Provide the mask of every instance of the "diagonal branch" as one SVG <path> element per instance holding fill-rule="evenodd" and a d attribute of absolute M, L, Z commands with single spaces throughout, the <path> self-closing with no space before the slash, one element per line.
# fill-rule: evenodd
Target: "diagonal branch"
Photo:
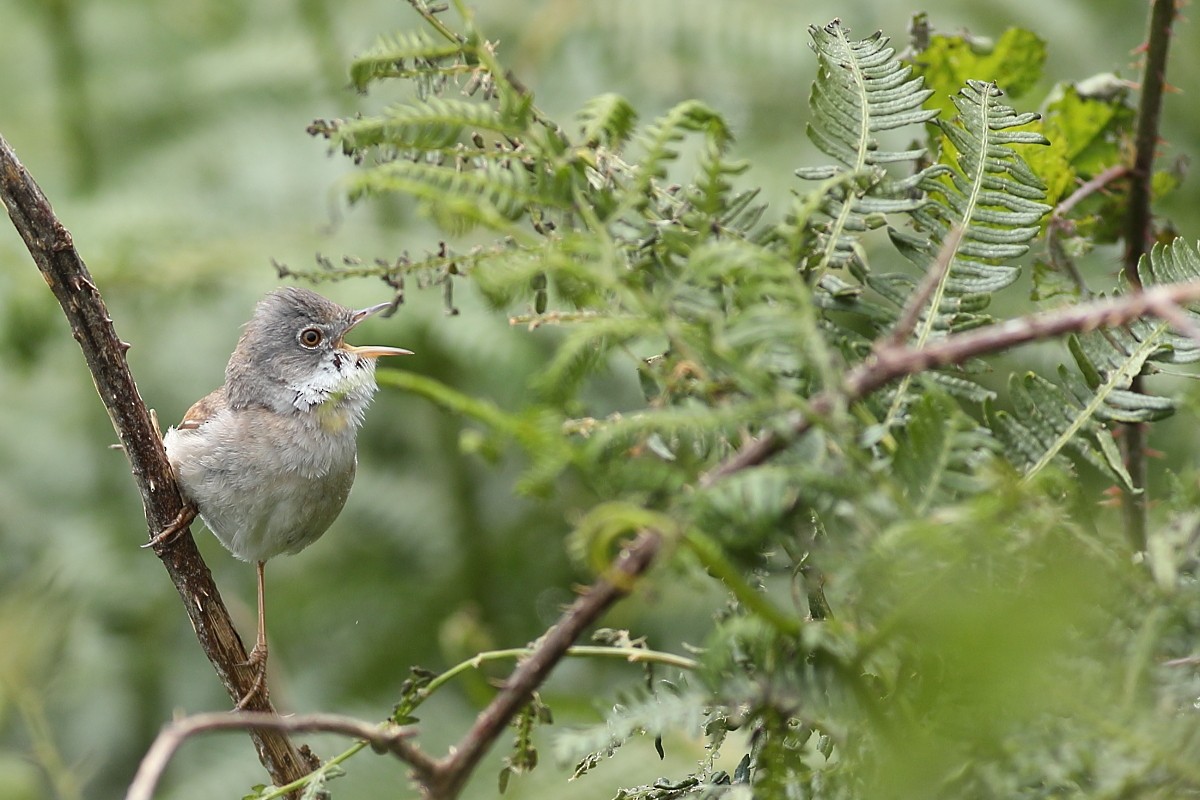
<path fill-rule="evenodd" d="M 100 293 L 74 245 L 70 233 L 57 218 L 45 196 L 4 138 L 0 135 L 0 197 L 42 275 L 62 307 L 75 339 L 79 342 L 96 387 L 126 454 L 141 497 L 151 537 L 183 517 L 184 503 L 166 457 L 159 434 L 137 388 L 124 355 L 130 346 L 118 338 Z M 256 672 L 246 665 L 246 653 L 206 565 L 186 527 L 155 548 L 181 598 L 201 646 L 233 700 L 250 693 Z M 284 734 L 274 730 L 260 729 L 250 731 L 261 762 L 277 785 L 288 783 L 310 772 L 311 766 Z M 258 695 L 248 704 L 251 711 L 274 711 L 268 700 Z"/>
<path fill-rule="evenodd" d="M 431 800 L 452 800 L 458 796 L 479 762 L 510 721 L 530 699 L 534 690 L 543 683 L 577 638 L 612 605 L 630 592 L 636 579 L 651 566 L 661 546 L 661 533 L 645 531 L 627 546 L 607 573 L 592 584 L 536 643 L 530 656 L 517 667 L 505 682 L 500 692 L 478 716 L 471 727 L 443 759 L 439 760 L 432 770 L 415 769 L 425 796 Z"/>
<path fill-rule="evenodd" d="M 770 431 L 745 446 L 701 476 L 699 486 L 706 488 L 731 475 L 769 460 L 810 428 L 814 421 L 830 413 L 837 404 L 857 401 L 897 379 L 929 369 L 963 363 L 971 358 L 1070 333 L 1120 326 L 1146 315 L 1160 316 L 1171 322 L 1180 305 L 1200 301 L 1200 281 L 1162 285 L 1124 296 L 1017 318 L 964 333 L 950 336 L 923 347 L 884 345 L 847 374 L 839 392 L 825 391 L 812 398 L 807 413 L 793 415 L 785 435 Z M 1190 336 L 1194 327 L 1189 325 L 1183 332 Z"/>

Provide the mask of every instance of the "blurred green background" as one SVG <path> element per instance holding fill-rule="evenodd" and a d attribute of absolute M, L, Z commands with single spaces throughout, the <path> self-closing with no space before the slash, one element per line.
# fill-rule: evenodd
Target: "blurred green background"
<path fill-rule="evenodd" d="M 335 186 L 352 167 L 303 131 L 310 120 L 374 109 L 394 96 L 358 97 L 345 88 L 346 63 L 379 35 L 417 26 L 416 15 L 400 0 L 363 0 L 244 3 L 239 0 L 0 0 L 0 129 L 50 197 L 107 299 L 144 396 L 166 426 L 220 382 L 225 361 L 257 297 L 279 283 L 270 260 L 312 269 L 315 253 L 371 259 L 436 248 L 440 235 L 400 204 L 345 208 Z M 146 535 L 137 495 L 74 340 L 13 229 L 0 223 L 0 638 L 0 798 L 119 797 L 157 729 L 174 713 L 228 708 L 158 560 L 138 547 Z M 512 495 L 518 461 L 490 463 L 459 451 L 461 424 L 414 399 L 384 390 L 367 417 L 358 482 L 345 512 L 324 538 L 299 556 L 272 561 L 267 571 L 274 699 L 283 711 L 337 711 L 379 720 L 387 715 L 411 664 L 443 669 L 483 648 L 519 646 L 541 633 L 585 576 L 571 565 L 562 545 L 574 488 L 539 503 Z M 476 4 L 480 22 L 546 113 L 565 121 L 587 97 L 609 90 L 631 97 L 646 119 L 684 98 L 700 97 L 728 116 L 753 167 L 747 179 L 781 202 L 792 187 L 791 169 L 815 160 L 803 133 L 808 87 L 815 69 L 805 28 L 839 17 L 860 36 L 881 28 L 902 47 L 910 13 L 928 10 L 935 28 L 995 36 L 1011 24 L 1031 28 L 1050 42 L 1046 83 L 1016 107 L 1032 109 L 1052 83 L 1112 70 L 1132 79 L 1147 3 L 1112 0 L 899 3 L 761 0 L 492 1 Z M 513 409 L 549 352 L 551 333 L 514 330 L 466 290 L 455 297 L 462 314 L 446 316 L 440 293 L 412 287 L 398 315 L 363 325 L 356 342 L 407 346 L 418 354 L 401 365 Z M 238 797 L 264 776 L 244 735 L 224 734 L 189 743 L 169 770 L 160 798 Z M 648 742 L 570 786 L 554 760 L 509 787 L 520 796 L 610 797 L 616 785 L 647 781 L 702 756 L 697 741 L 667 741 L 668 764 L 660 763 Z M 662 572 L 653 590 L 614 612 L 608 624 L 633 626 L 663 650 L 701 637 L 707 613 L 696 593 L 714 591 Z M 1185 91 L 1167 96 L 1164 156 L 1198 152 L 1193 95 L 1200 84 L 1195 28 L 1183 26 L 1173 49 L 1169 81 Z M 560 724 L 595 722 L 629 667 L 570 663 L 547 690 Z M 457 684 L 424 708 L 425 741 L 433 751 L 458 737 L 487 693 L 483 676 Z M 245 637 L 253 636 L 253 574 L 196 525 L 195 533 Z M 408 792 L 400 766 L 364 753 L 333 787 L 338 798 L 371 798 Z M 638 404 L 632 369 L 619 365 L 594 397 L 598 414 Z M 1191 181 L 1161 209 L 1189 239 L 1200 236 L 1200 197 Z M 391 297 L 380 282 L 360 281 L 318 287 L 339 303 L 365 305 Z M 470 789 L 472 796 L 493 796 L 500 753 L 484 765 Z M 1097 278 L 1118 271 L 1115 253 L 1102 253 L 1089 265 Z M 323 757 L 341 750 L 342 739 L 307 738 Z"/>

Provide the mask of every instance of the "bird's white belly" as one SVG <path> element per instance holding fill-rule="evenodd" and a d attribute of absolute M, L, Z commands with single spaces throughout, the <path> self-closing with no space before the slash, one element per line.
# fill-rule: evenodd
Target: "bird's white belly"
<path fill-rule="evenodd" d="M 324 533 L 343 508 L 354 479 L 356 460 L 353 427 L 336 436 L 309 429 L 306 436 L 277 436 L 247 411 L 236 412 L 237 421 L 219 418 L 231 412 L 223 411 L 217 418 L 195 430 L 170 430 L 163 440 L 186 496 L 196 505 L 205 524 L 236 557 L 252 562 L 264 561 L 283 553 L 295 553 L 312 543 Z"/>

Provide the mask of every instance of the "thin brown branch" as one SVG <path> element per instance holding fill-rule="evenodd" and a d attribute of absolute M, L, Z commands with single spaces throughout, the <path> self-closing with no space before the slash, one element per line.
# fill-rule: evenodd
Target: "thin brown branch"
<path fill-rule="evenodd" d="M 1062 237 L 1074 232 L 1075 222 L 1066 216 L 1080 203 L 1092 195 L 1105 189 L 1113 182 L 1129 174 L 1130 168 L 1124 164 L 1118 164 L 1106 169 L 1080 185 L 1072 194 L 1058 204 L 1050 216 L 1046 229 L 1046 245 L 1051 264 L 1057 269 L 1067 273 L 1079 291 L 1082 298 L 1089 300 L 1093 294 L 1073 258 L 1066 253 L 1061 242 Z"/>
<path fill-rule="evenodd" d="M 894 380 L 929 369 L 962 363 L 971 358 L 1070 333 L 1124 325 L 1142 316 L 1162 314 L 1182 304 L 1200 301 L 1200 281 L 1153 287 L 1137 293 L 1018 318 L 968 332 L 949 336 L 920 348 L 891 346 L 882 347 L 848 373 L 839 392 L 822 392 L 811 399 L 807 415 L 795 414 L 788 420 L 786 436 L 769 432 L 745 446 L 702 476 L 699 482 L 701 487 L 707 487 L 732 474 L 765 462 L 810 428 L 814 420 L 831 412 L 838 402 L 851 403 L 863 398 Z"/>
<path fill-rule="evenodd" d="M 166 457 L 158 430 L 141 398 L 125 358 L 129 346 L 118 338 L 102 297 L 72 241 L 70 233 L 56 217 L 48 201 L 4 138 L 0 135 L 0 197 L 35 262 L 63 310 L 74 338 L 78 341 L 99 394 L 127 456 L 143 504 L 151 539 L 180 517 L 184 503 Z M 255 671 L 245 664 L 247 655 L 207 568 L 187 528 L 154 548 L 177 589 L 201 645 L 231 697 L 236 700 L 246 695 L 255 681 Z M 261 762 L 278 786 L 308 774 L 312 767 L 283 734 L 265 729 L 251 732 Z M 260 696 L 248 705 L 252 711 L 273 711 L 268 699 Z"/>
<path fill-rule="evenodd" d="M 965 232 L 964 226 L 955 226 L 950 231 L 942 245 L 934 262 L 926 272 L 916 289 L 908 299 L 896 324 L 886 342 L 885 346 L 900 346 L 906 343 L 918 324 L 922 311 L 933 296 L 949 269 Z M 937 309 L 930 309 L 928 313 L 932 315 L 937 314 Z"/>
<path fill-rule="evenodd" d="M 1127 175 L 1131 169 L 1126 164 L 1116 164 L 1106 169 L 1079 185 L 1073 193 L 1059 203 L 1052 213 L 1051 218 L 1052 222 L 1062 220 L 1080 203 L 1092 195 L 1104 189 L 1111 183 Z"/>
<path fill-rule="evenodd" d="M 1137 270 L 1140 259 L 1149 249 L 1154 239 L 1151 209 L 1153 169 L 1158 147 L 1163 96 L 1166 84 L 1165 77 L 1172 26 L 1177 13 L 1177 0 L 1153 0 L 1148 33 L 1135 140 L 1135 151 L 1125 236 L 1124 275 L 1132 286 L 1141 286 Z"/>
<path fill-rule="evenodd" d="M 415 734 L 415 729 L 389 723 L 375 724 L 354 718 L 335 714 L 316 714 L 281 717 L 273 713 L 251 712 L 232 714 L 223 712 L 193 715 L 176 720 L 163 728 L 142 760 L 126 794 L 126 800 L 151 800 L 155 789 L 171 759 L 187 739 L 203 733 L 234 730 L 247 730 L 253 732 L 325 732 L 342 734 L 364 741 L 379 753 L 391 753 L 420 771 L 431 767 L 431 759 L 406 740 Z"/>
<path fill-rule="evenodd" d="M 637 578 L 649 568 L 660 549 L 661 534 L 646 530 L 627 546 L 607 573 L 590 586 L 537 642 L 530 656 L 521 663 L 507 679 L 499 693 L 477 717 L 472 726 L 446 756 L 427 775 L 417 770 L 425 796 L 433 800 L 452 800 L 458 796 L 481 759 L 514 716 L 530 699 L 534 690 L 543 683 L 577 638 L 612 605 L 630 592 Z"/>
<path fill-rule="evenodd" d="M 1172 26 L 1177 13 L 1177 0 L 1153 0 L 1150 17 L 1135 141 L 1135 151 L 1125 235 L 1124 274 L 1131 287 L 1141 287 L 1138 265 L 1153 243 L 1154 233 L 1151 209 L 1153 168 L 1157 153 L 1167 61 Z M 1148 470 L 1146 462 L 1144 425 L 1134 423 L 1123 427 L 1121 441 L 1123 458 L 1134 489 L 1123 493 L 1126 534 L 1135 550 L 1142 551 L 1146 547 Z M 1135 377 L 1130 388 L 1134 392 L 1142 392 L 1142 377 Z"/>

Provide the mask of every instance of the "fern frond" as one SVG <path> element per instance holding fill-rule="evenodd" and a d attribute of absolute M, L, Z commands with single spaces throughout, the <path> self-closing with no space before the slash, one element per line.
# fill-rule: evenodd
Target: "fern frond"
<path fill-rule="evenodd" d="M 652 181 L 666 178 L 666 164 L 679 158 L 677 146 L 686 133 L 703 133 L 709 141 L 724 149 L 732 140 L 732 134 L 723 117 L 704 103 L 696 100 L 689 100 L 675 106 L 649 126 L 640 137 L 645 151 L 640 165 L 637 191 L 640 196 L 648 194 Z"/>
<path fill-rule="evenodd" d="M 827 181 L 845 172 L 858 177 L 852 185 L 834 183 L 820 210 L 813 220 L 820 226 L 820 254 L 806 266 L 817 284 L 828 269 L 855 266 L 866 269 L 854 234 L 883 225 L 879 214 L 913 212 L 924 202 L 911 182 L 892 180 L 881 165 L 899 162 L 913 162 L 925 155 L 923 149 L 892 151 L 881 148 L 874 134 L 929 121 L 938 112 L 922 108 L 931 91 L 923 89 L 923 79 L 910 77 L 912 71 L 897 59 L 888 39 L 878 32 L 865 40 L 851 42 L 839 20 L 820 28 L 812 26 L 809 31 L 820 67 L 808 101 L 812 117 L 807 126 L 807 135 L 822 152 L 839 162 L 834 166 L 799 169 L 796 174 L 803 179 Z"/>
<path fill-rule="evenodd" d="M 907 498 L 915 514 L 922 515 L 935 505 L 950 501 L 959 496 L 980 490 L 981 483 L 976 473 L 979 466 L 991 456 L 996 448 L 995 440 L 972 420 L 946 395 L 939 392 L 929 392 L 912 405 L 907 426 L 898 435 L 898 444 L 892 463 L 893 470 L 906 489 Z"/>
<path fill-rule="evenodd" d="M 560 401 L 572 396 L 576 393 L 578 385 L 590 374 L 596 371 L 595 365 L 605 359 L 611 351 L 624 345 L 632 339 L 655 332 L 655 326 L 649 320 L 625 316 L 597 317 L 575 324 L 566 338 L 558 346 L 554 357 L 536 381 L 536 388 L 545 396 Z"/>
<path fill-rule="evenodd" d="M 532 206 L 563 208 L 570 206 L 570 195 L 552 194 L 553 187 L 531 175 L 520 165 L 486 162 L 468 170 L 440 164 L 400 160 L 378 165 L 352 176 L 347 181 L 347 193 L 352 202 L 373 194 L 393 193 L 411 196 L 443 225 L 459 228 L 479 224 L 493 228 L 503 228 L 506 223 L 519 219 Z"/>
<path fill-rule="evenodd" d="M 1139 263 L 1139 277 L 1144 285 L 1185 282 L 1200 280 L 1200 255 L 1196 246 L 1178 238 L 1168 244 L 1156 244 L 1148 255 Z M 1168 332 L 1163 338 L 1168 351 L 1155 354 L 1154 360 L 1174 364 L 1188 364 L 1200 361 L 1200 342 L 1180 332 Z M 1142 320 L 1141 325 L 1132 327 L 1134 335 L 1145 336 L 1144 328 L 1153 323 Z M 1184 313 L 1196 324 L 1200 324 L 1200 314 L 1184 309 Z"/>
<path fill-rule="evenodd" d="M 443 39 L 436 41 L 424 31 L 415 31 L 381 38 L 374 46 L 353 60 L 350 69 L 351 83 L 357 91 L 365 91 L 372 83 L 391 78 L 405 78 L 426 76 L 442 62 L 460 57 L 463 51 L 462 46 Z M 466 72 L 469 68 L 464 63 L 449 68 L 449 72 Z"/>
<path fill-rule="evenodd" d="M 373 148 L 415 149 L 426 152 L 439 150 L 449 152 L 457 145 L 462 145 L 464 131 L 488 131 L 507 136 L 518 136 L 526 132 L 529 122 L 527 105 L 516 114 L 507 114 L 493 105 L 432 97 L 422 102 L 390 106 L 377 116 L 337 122 L 328 135 L 344 152 L 359 154 Z M 482 151 L 471 155 L 488 154 Z"/>
<path fill-rule="evenodd" d="M 1078 374 L 1060 366 L 1057 385 L 1032 374 L 1013 384 L 1013 400 L 1018 409 L 1018 419 L 991 415 L 1010 447 L 1021 454 L 1027 476 L 1031 476 L 1059 457 L 1062 450 L 1070 450 L 1130 488 L 1129 478 L 1107 426 L 1117 423 L 1142 423 L 1160 420 L 1175 412 L 1173 399 L 1130 390 L 1133 379 L 1157 361 L 1186 363 L 1200 359 L 1200 348 L 1191 338 L 1171 333 L 1168 321 L 1141 318 L 1128 326 L 1092 331 L 1070 337 L 1067 345 L 1077 366 Z M 1200 280 L 1200 258 L 1193 247 L 1179 240 L 1167 245 L 1157 245 L 1138 267 L 1144 286 Z M 1200 314 L 1181 309 L 1190 319 L 1200 323 Z"/>
<path fill-rule="evenodd" d="M 956 227 L 963 234 L 950 263 L 929 304 L 931 310 L 916 330 L 915 343 L 922 346 L 936 328 L 959 329 L 977 315 L 960 309 L 942 310 L 943 298 L 976 295 L 986 297 L 1014 283 L 1021 269 L 1011 262 L 1025 254 L 1049 206 L 1038 201 L 1044 197 L 1044 186 L 1011 145 L 1020 144 L 1049 144 L 1041 134 L 1017 129 L 1038 119 L 1036 113 L 1019 114 L 998 100 L 1004 94 L 993 84 L 970 80 L 954 101 L 960 113 L 951 121 L 938 123 L 948 145 L 942 151 L 942 163 L 925 174 L 921 182 L 931 201 L 914 212 L 913 221 L 922 235 L 911 235 L 894 229 L 888 230 L 900 251 L 924 270 L 937 258 L 937 250 Z"/>
<path fill-rule="evenodd" d="M 727 142 L 711 137 L 705 142 L 699 161 L 699 175 L 694 192 L 689 193 L 689 198 L 697 210 L 714 222 L 722 218 L 725 213 L 729 196 L 732 190 L 731 178 L 744 174 L 749 167 L 749 162 L 742 160 L 730 161 L 724 157 Z"/>
<path fill-rule="evenodd" d="M 819 63 L 819 71 L 811 93 L 809 106 L 814 115 L 808 126 L 808 136 L 821 150 L 852 171 L 859 172 L 871 165 L 914 160 L 924 154 L 922 150 L 892 151 L 880 149 L 872 133 L 926 122 L 937 114 L 922 107 L 932 92 L 923 88 L 923 78 L 910 78 L 912 70 L 897 60 L 889 39 L 879 32 L 861 41 L 852 41 L 838 19 L 821 28 L 810 26 L 809 32 Z"/>
<path fill-rule="evenodd" d="M 629 101 L 619 95 L 612 93 L 606 93 L 590 99 L 576 115 L 582 125 L 581 134 L 584 145 L 590 147 L 601 146 L 618 152 L 629 140 L 633 133 L 637 119 L 637 112 Z"/>
<path fill-rule="evenodd" d="M 633 692 L 614 705 L 603 724 L 558 734 L 555 744 L 556 754 L 560 760 L 577 765 L 573 777 L 579 777 L 614 755 L 617 749 L 636 736 L 642 735 L 657 736 L 674 731 L 680 731 L 695 735 L 701 734 L 711 713 L 707 699 L 703 694 L 688 690 L 676 690 L 649 694 L 645 692 Z"/>
<path fill-rule="evenodd" d="M 1067 464 L 1062 451 L 1070 451 L 1119 483 L 1129 491 L 1136 491 L 1110 432 L 1098 419 L 1098 410 L 1104 398 L 1115 387 L 1112 383 L 1083 401 L 1067 390 L 1034 373 L 1010 378 L 1009 391 L 1015 409 L 1012 415 L 985 405 L 985 413 L 992 429 L 1003 442 L 1012 462 L 1029 478 L 1054 461 Z"/>
<path fill-rule="evenodd" d="M 953 100 L 960 113 L 950 122 L 938 122 L 945 139 L 940 162 L 922 175 L 920 184 L 930 200 L 911 215 L 919 234 L 910 234 L 889 227 L 889 234 L 900 252 L 925 271 L 948 256 L 949 263 L 933 291 L 913 337 L 917 346 L 923 346 L 936 331 L 959 331 L 991 322 L 983 312 L 993 295 L 1018 279 L 1021 267 L 1011 262 L 1027 253 L 1030 241 L 1038 234 L 1040 220 L 1051 208 L 1038 200 L 1044 197 L 1044 186 L 1013 148 L 1017 144 L 1049 144 L 1041 134 L 1017 129 L 1039 119 L 1035 113 L 1020 114 L 998 101 L 1004 94 L 994 83 L 970 81 Z M 886 418 L 890 422 L 900 418 L 912 382 L 906 378 L 898 387 Z M 952 254 L 938 253 L 955 230 L 962 231 Z M 876 289 L 880 282 L 869 282 Z"/>

